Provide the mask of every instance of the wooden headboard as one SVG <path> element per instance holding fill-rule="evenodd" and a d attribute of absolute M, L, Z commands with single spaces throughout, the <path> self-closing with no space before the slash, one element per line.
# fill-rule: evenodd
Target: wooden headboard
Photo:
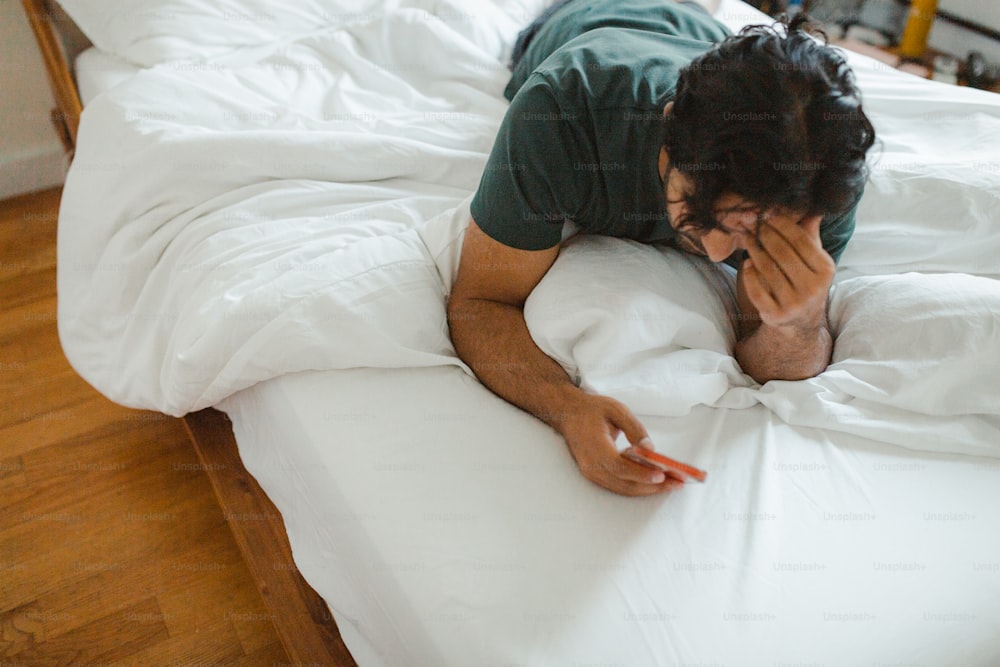
<path fill-rule="evenodd" d="M 78 54 L 90 46 L 90 42 L 58 4 L 52 0 L 21 0 L 41 51 L 56 105 L 51 114 L 51 119 L 67 152 L 71 154 L 75 146 L 82 106 L 73 72 L 72 64 Z"/>

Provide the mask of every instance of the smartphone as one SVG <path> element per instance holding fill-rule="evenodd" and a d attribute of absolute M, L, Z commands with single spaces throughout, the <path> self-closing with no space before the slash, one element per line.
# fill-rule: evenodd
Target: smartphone
<path fill-rule="evenodd" d="M 622 452 L 625 457 L 634 462 L 663 471 L 670 476 L 683 482 L 692 480 L 703 484 L 707 476 L 706 472 L 657 453 L 651 450 L 640 447 L 630 446 Z"/>

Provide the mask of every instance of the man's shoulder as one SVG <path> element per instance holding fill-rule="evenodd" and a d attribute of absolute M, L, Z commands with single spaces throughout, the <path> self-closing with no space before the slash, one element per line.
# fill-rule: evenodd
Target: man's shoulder
<path fill-rule="evenodd" d="M 528 76 L 523 88 L 540 86 L 549 89 L 555 98 L 565 104 L 584 103 L 591 109 L 612 106 L 651 107 L 663 101 L 675 88 L 680 69 L 713 46 L 711 42 L 620 27 L 604 27 L 591 30 L 574 38 L 554 51 Z"/>

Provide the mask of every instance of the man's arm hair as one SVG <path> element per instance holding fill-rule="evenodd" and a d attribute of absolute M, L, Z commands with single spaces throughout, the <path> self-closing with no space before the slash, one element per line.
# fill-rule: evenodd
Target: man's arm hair
<path fill-rule="evenodd" d="M 627 407 L 612 398 L 588 394 L 575 385 L 561 366 L 542 351 L 531 337 L 523 313 L 523 304 L 558 256 L 560 246 L 538 251 L 526 251 L 508 247 L 492 239 L 472 220 L 465 235 L 459 269 L 448 303 L 448 315 L 451 337 L 457 353 L 472 369 L 483 384 L 497 395 L 547 423 L 563 436 L 584 478 L 605 488 L 624 495 L 649 495 L 669 490 L 678 484 L 663 473 L 625 459 L 618 453 L 615 443 L 618 433 L 624 433 L 631 444 L 652 448 L 647 432 Z"/>
<path fill-rule="evenodd" d="M 829 363 L 833 347 L 833 340 L 825 314 L 815 328 L 792 329 L 771 327 L 761 322 L 760 315 L 747 294 L 742 267 L 737 276 L 737 299 L 740 312 L 736 328 L 738 340 L 735 352 L 735 356 L 743 371 L 762 384 L 770 380 L 799 380 L 813 377 L 825 370 Z"/>
<path fill-rule="evenodd" d="M 484 233 L 473 220 L 466 231 L 459 270 L 448 303 L 448 319 L 451 337 L 457 353 L 472 369 L 483 384 L 502 398 L 521 408 L 559 430 L 561 407 L 568 395 L 578 390 L 560 365 L 542 352 L 531 337 L 524 319 L 523 308 L 526 299 L 554 262 L 560 246 L 538 251 L 524 251 L 504 246 Z"/>

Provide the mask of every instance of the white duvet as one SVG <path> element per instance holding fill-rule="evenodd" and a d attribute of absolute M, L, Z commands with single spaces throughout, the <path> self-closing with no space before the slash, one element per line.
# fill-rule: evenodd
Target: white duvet
<path fill-rule="evenodd" d="M 269 42 L 151 67 L 93 100 L 84 111 L 76 156 L 64 190 L 59 229 L 59 328 L 67 357 L 82 376 L 117 403 L 179 415 L 211 405 L 255 383 L 290 372 L 363 367 L 403 368 L 461 364 L 449 342 L 444 309 L 468 208 L 506 104 L 504 51 L 535 5 L 498 3 L 398 3 L 330 25 L 269 37 Z M 611 239 L 581 238 L 568 247 L 532 297 L 525 312 L 533 335 L 585 388 L 618 397 L 643 415 L 683 416 L 699 405 L 738 409 L 761 403 L 790 424 L 836 430 L 917 449 L 998 456 L 1000 447 L 1000 96 L 917 80 L 851 55 L 880 142 L 853 240 L 842 260 L 829 311 L 837 339 L 833 365 L 813 381 L 754 384 L 733 360 L 731 275 L 675 252 Z M 719 17 L 736 29 L 754 13 L 733 0 L 725 2 Z"/>

